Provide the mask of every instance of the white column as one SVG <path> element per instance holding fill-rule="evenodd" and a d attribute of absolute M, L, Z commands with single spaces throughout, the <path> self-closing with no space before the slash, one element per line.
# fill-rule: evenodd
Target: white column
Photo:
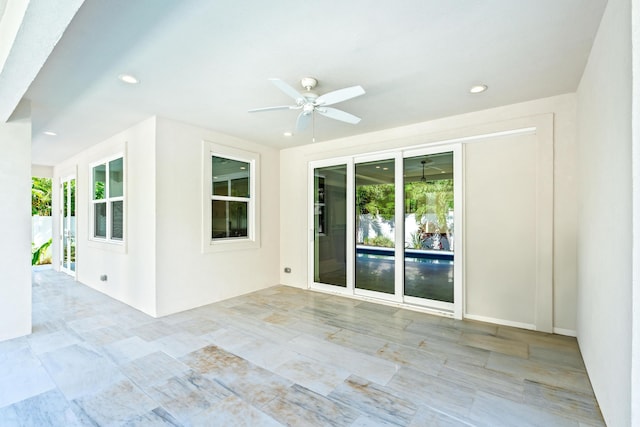
<path fill-rule="evenodd" d="M 8 123 L 0 123 L 0 270 L 0 341 L 22 336 L 31 333 L 32 320 L 31 315 L 31 268 L 30 264 L 31 244 L 31 211 L 30 207 L 31 179 L 31 131 L 30 110 L 28 105 L 20 105 Z"/>

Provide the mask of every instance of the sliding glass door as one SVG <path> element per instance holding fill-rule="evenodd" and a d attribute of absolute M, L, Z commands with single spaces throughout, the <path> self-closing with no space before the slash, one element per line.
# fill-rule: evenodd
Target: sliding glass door
<path fill-rule="evenodd" d="M 75 276 L 76 266 L 76 210 L 75 204 L 76 182 L 75 176 L 71 176 L 62 180 L 61 185 L 61 229 L 60 252 L 60 267 L 62 271 L 70 275 Z"/>
<path fill-rule="evenodd" d="M 325 161 L 311 164 L 310 230 L 313 237 L 310 249 L 310 282 L 314 288 L 352 295 L 429 308 L 457 316 L 461 315 L 460 216 L 460 146 L 449 146 L 404 151 L 342 159 L 335 164 Z"/>
<path fill-rule="evenodd" d="M 408 299 L 417 298 L 447 303 L 454 303 L 455 199 L 454 195 L 453 152 L 445 152 L 404 158 L 405 248 L 404 253 L 404 294 Z"/>
<path fill-rule="evenodd" d="M 395 158 L 378 160 L 355 163 L 355 288 L 386 294 L 395 294 L 396 253 L 395 246 L 396 236 L 395 217 L 396 211 Z"/>
<path fill-rule="evenodd" d="M 347 164 L 339 164 L 314 169 L 313 178 L 313 228 L 314 258 L 313 281 L 341 287 L 347 286 L 347 188 Z"/>

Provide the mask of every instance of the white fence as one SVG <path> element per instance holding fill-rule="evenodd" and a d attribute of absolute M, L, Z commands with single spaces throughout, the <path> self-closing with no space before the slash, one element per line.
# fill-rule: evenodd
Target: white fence
<path fill-rule="evenodd" d="M 32 242 L 34 245 L 34 247 L 38 247 L 47 241 L 52 238 L 52 216 L 32 216 Z"/>
<path fill-rule="evenodd" d="M 357 243 L 363 242 L 366 238 L 371 239 L 377 236 L 382 236 L 393 241 L 395 233 L 395 220 L 391 219 L 387 220 L 378 215 L 364 214 L 359 216 L 360 225 L 357 230 Z M 419 226 L 415 214 L 405 214 L 404 235 L 405 247 L 411 248 L 413 244 L 413 234 L 419 231 Z M 424 223 L 430 222 L 436 224 L 438 223 L 435 214 L 422 215 L 421 222 Z M 450 217 L 451 221 L 447 218 L 449 228 L 451 235 L 453 230 L 453 218 L 451 212 Z M 450 249 L 453 250 L 453 241 L 449 245 Z"/>

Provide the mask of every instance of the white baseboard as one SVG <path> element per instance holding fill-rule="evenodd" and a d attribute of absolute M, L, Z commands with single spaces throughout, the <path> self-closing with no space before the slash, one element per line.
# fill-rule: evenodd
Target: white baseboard
<path fill-rule="evenodd" d="M 535 325 L 531 324 L 524 323 L 511 321 L 502 319 L 498 319 L 479 315 L 465 314 L 464 317 L 466 319 L 473 320 L 507 326 L 523 329 L 531 330 L 535 330 Z"/>
<path fill-rule="evenodd" d="M 529 330 L 536 331 L 535 325 L 501 319 L 498 319 L 479 315 L 465 314 L 463 318 L 473 320 L 513 327 Z M 553 333 L 555 334 L 572 337 L 578 336 L 575 330 L 561 328 L 557 328 L 553 327 Z"/>
<path fill-rule="evenodd" d="M 554 326 L 553 331 L 554 335 L 555 334 L 567 336 L 572 337 L 577 337 L 577 332 L 574 330 L 567 329 L 561 328 L 555 328 Z"/>

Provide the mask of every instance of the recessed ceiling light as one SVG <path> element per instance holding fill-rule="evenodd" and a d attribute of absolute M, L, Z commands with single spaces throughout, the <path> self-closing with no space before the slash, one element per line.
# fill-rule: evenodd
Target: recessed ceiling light
<path fill-rule="evenodd" d="M 242 166 L 239 168 L 242 170 L 246 170 L 246 167 Z"/>
<path fill-rule="evenodd" d="M 118 77 L 122 82 L 130 84 L 135 84 L 139 83 L 139 80 L 134 76 L 130 74 L 120 74 Z"/>
<path fill-rule="evenodd" d="M 293 133 L 291 132 L 285 132 L 282 134 L 286 137 L 290 137 L 293 136 Z"/>
<path fill-rule="evenodd" d="M 488 88 L 488 86 L 484 84 L 473 85 L 469 90 L 469 92 L 473 94 L 481 93 L 487 90 Z"/>
<path fill-rule="evenodd" d="M 57 136 L 57 133 L 50 131 L 44 131 L 43 134 L 50 136 Z"/>

